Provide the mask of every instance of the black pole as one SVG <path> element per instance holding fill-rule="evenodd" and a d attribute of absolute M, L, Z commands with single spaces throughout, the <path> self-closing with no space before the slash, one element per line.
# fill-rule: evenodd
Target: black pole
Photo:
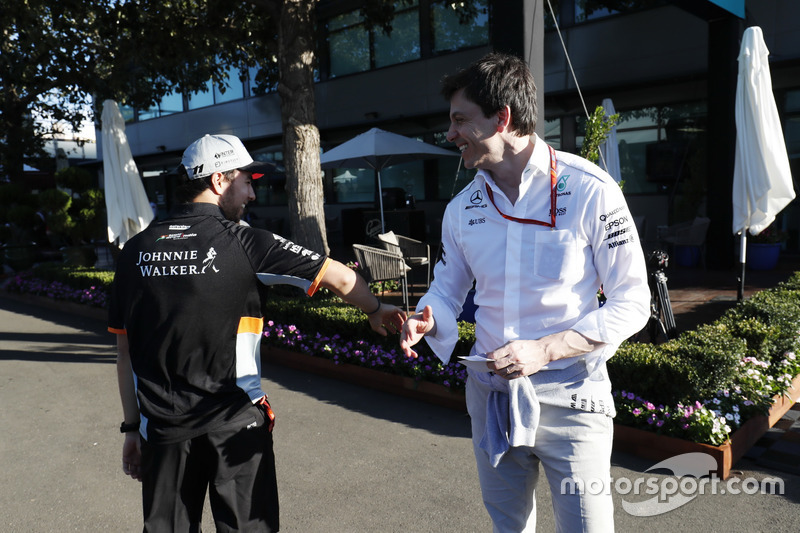
<path fill-rule="evenodd" d="M 740 234 L 739 269 L 739 275 L 737 279 L 737 300 L 741 302 L 744 298 L 745 275 L 746 259 L 746 234 L 747 228 L 745 228 Z"/>

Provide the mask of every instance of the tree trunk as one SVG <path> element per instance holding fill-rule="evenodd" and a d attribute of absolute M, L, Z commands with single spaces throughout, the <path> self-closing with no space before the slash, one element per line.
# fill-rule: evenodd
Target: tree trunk
<path fill-rule="evenodd" d="M 23 140 L 27 138 L 25 130 L 27 108 L 17 100 L 7 101 L 3 102 L 1 122 L 3 129 L 2 138 L 5 145 L 2 149 L 2 156 L 0 160 L 4 173 L 11 181 L 20 183 L 24 182 L 24 165 L 26 150 Z M 34 154 L 34 150 L 28 150 L 29 153 Z"/>
<path fill-rule="evenodd" d="M 320 137 L 316 122 L 314 85 L 316 6 L 316 0 L 284 0 L 279 33 L 279 70 L 280 80 L 278 89 L 281 99 L 281 110 L 283 133 L 283 149 L 288 197 L 290 237 L 294 242 L 315 250 L 329 253 L 325 229 L 323 177 L 320 165 Z"/>

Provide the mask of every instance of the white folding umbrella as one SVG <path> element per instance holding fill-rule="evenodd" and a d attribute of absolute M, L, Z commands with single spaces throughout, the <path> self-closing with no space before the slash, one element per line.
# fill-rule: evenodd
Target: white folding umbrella
<path fill-rule="evenodd" d="M 616 124 L 611 129 L 605 141 L 599 147 L 601 161 L 601 165 L 614 179 L 618 184 L 621 180 L 620 160 Z M 602 101 L 602 106 L 607 117 L 616 114 L 612 100 L 607 98 Z"/>
<path fill-rule="evenodd" d="M 375 128 L 357 136 L 322 154 L 321 163 L 321 168 L 371 168 L 377 170 L 378 184 L 378 194 L 381 219 L 381 231 L 385 232 L 384 218 L 380 172 L 384 167 L 417 160 L 446 156 L 461 156 L 458 153 L 410 138 Z"/>
<path fill-rule="evenodd" d="M 739 58 L 739 69 L 735 105 L 735 117 L 737 132 L 733 186 L 733 233 L 741 235 L 740 260 L 741 272 L 738 295 L 740 300 L 743 296 L 747 230 L 754 235 L 758 234 L 773 222 L 777 214 L 795 198 L 787 151 L 773 94 L 768 59 L 769 52 L 764 41 L 761 27 L 754 26 L 746 29 L 743 35 Z"/>
<path fill-rule="evenodd" d="M 105 189 L 105 196 L 108 224 L 108 242 L 116 242 L 120 248 L 134 235 L 143 230 L 154 218 L 153 212 L 146 194 L 129 146 L 125 132 L 125 123 L 116 102 L 110 99 L 103 102 L 102 121 L 102 148 Z"/>

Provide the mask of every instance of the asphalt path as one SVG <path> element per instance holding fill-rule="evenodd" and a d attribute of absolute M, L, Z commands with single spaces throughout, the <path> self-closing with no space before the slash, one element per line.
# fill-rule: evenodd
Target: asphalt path
<path fill-rule="evenodd" d="M 468 417 L 463 413 L 282 367 L 264 365 L 263 384 L 278 415 L 275 431 L 282 529 L 286 533 L 436 532 L 490 532 L 491 524 L 481 502 L 470 442 Z M 115 381 L 113 336 L 106 332 L 103 322 L 61 308 L 49 309 L 0 295 L 0 532 L 141 532 L 139 485 L 121 472 L 120 405 Z M 641 503 L 654 497 L 628 487 L 656 485 L 663 494 L 674 478 L 661 471 L 647 472 L 654 462 L 615 452 L 612 471 L 617 532 L 797 532 L 800 520 L 800 477 L 760 468 L 740 460 L 740 490 L 779 479 L 779 494 L 735 494 L 724 485 L 700 492 L 684 491 L 685 503 L 672 509 L 675 498 L 664 498 L 648 516 L 635 516 L 624 508 L 649 509 Z M 539 494 L 539 531 L 554 531 L 548 485 L 542 482 Z M 202 524 L 205 531 L 215 530 L 208 511 Z"/>

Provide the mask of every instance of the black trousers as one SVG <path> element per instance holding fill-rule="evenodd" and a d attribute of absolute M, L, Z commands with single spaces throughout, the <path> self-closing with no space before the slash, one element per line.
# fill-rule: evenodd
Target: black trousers
<path fill-rule="evenodd" d="M 142 485 L 144 524 L 143 531 L 155 533 L 172 532 L 200 532 L 203 507 L 207 490 L 217 532 L 277 532 L 279 528 L 278 499 L 272 436 L 265 421 L 265 412 L 261 406 L 254 405 L 217 430 L 186 441 L 163 445 L 155 445 L 142 441 L 143 476 Z"/>

